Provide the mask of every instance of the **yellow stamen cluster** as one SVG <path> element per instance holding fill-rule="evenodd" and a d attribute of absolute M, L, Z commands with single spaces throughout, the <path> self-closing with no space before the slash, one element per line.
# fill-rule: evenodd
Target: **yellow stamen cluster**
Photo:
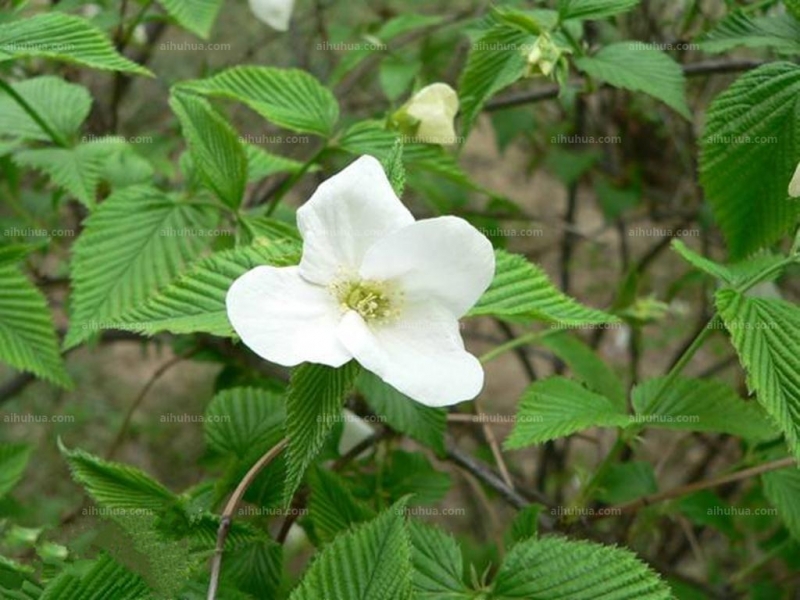
<path fill-rule="evenodd" d="M 397 306 L 398 294 L 393 292 L 388 284 L 382 281 L 362 280 L 345 280 L 332 284 L 332 291 L 340 304 L 342 311 L 354 310 L 368 322 L 383 322 L 396 318 L 399 313 Z"/>

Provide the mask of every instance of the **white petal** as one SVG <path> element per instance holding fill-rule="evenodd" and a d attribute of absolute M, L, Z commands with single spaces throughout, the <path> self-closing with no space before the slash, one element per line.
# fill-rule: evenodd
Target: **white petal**
<path fill-rule="evenodd" d="M 458 111 L 459 103 L 457 94 L 449 85 L 442 83 L 435 83 L 424 88 L 415 94 L 408 103 L 406 107 L 406 113 L 419 121 L 419 127 L 416 134 L 417 139 L 423 143 L 446 144 L 453 144 L 458 141 L 454 127 L 454 119 Z"/>
<path fill-rule="evenodd" d="M 304 241 L 303 255 L 299 267 L 304 279 L 325 285 L 329 283 L 344 269 L 356 274 L 365 253 L 374 242 L 394 231 L 414 222 L 413 216 L 396 196 L 380 163 L 372 156 L 362 156 L 339 173 L 322 183 L 311 197 L 297 212 L 298 226 Z"/>
<path fill-rule="evenodd" d="M 294 0 L 248 0 L 251 10 L 257 19 L 266 24 L 279 31 L 287 31 L 293 10 L 294 6 Z"/>
<path fill-rule="evenodd" d="M 449 309 L 456 318 L 461 317 L 476 303 L 493 279 L 495 267 L 495 260 L 492 246 L 488 239 L 465 220 L 450 215 L 416 222 L 378 241 L 367 253 L 360 271 L 361 276 L 365 279 L 396 281 L 408 300 L 415 302 L 425 299 L 433 299 Z"/>
<path fill-rule="evenodd" d="M 798 163 L 792 178 L 789 184 L 788 189 L 788 195 L 793 198 L 797 198 L 800 197 L 800 163 Z"/>
<path fill-rule="evenodd" d="M 363 441 L 369 438 L 375 433 L 373 428 L 363 419 L 348 409 L 343 409 L 344 424 L 342 434 L 339 444 L 338 450 L 340 455 L 345 455 Z"/>
<path fill-rule="evenodd" d="M 327 289 L 307 282 L 300 276 L 298 267 L 279 268 L 268 266 L 259 266 L 247 272 L 234 281 L 226 296 L 227 313 L 231 324 L 246 346 L 265 359 L 284 366 L 294 366 L 302 362 L 311 362 L 337 367 L 352 359 L 352 355 L 338 340 L 336 331 L 341 315 L 338 305 Z"/>
<path fill-rule="evenodd" d="M 354 310 L 345 314 L 339 328 L 339 337 L 362 366 L 376 374 L 387 383 L 416 401 L 431 407 L 446 406 L 474 398 L 483 387 L 484 375 L 480 362 L 465 350 L 460 334 L 458 322 L 447 310 L 432 304 L 406 306 L 398 321 L 390 325 L 370 326 Z"/>

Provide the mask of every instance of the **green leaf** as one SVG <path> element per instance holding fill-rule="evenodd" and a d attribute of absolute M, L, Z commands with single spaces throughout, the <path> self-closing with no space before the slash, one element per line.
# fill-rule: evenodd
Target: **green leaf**
<path fill-rule="evenodd" d="M 697 41 L 702 51 L 712 53 L 722 53 L 740 46 L 751 48 L 772 48 L 781 53 L 792 54 L 800 53 L 800 23 L 789 15 L 781 14 L 759 17 L 752 17 L 743 12 L 734 12 L 717 24 L 709 31 L 702 35 Z"/>
<path fill-rule="evenodd" d="M 260 540 L 239 548 L 235 548 L 225 553 L 223 574 L 222 578 L 224 582 L 229 583 L 237 588 L 250 594 L 254 598 L 276 598 L 282 577 L 283 549 L 281 545 L 271 540 Z M 226 595 L 220 595 L 221 598 L 230 598 Z"/>
<path fill-rule="evenodd" d="M 117 52 L 106 35 L 84 18 L 57 12 L 48 12 L 0 25 L 0 62 L 23 57 L 41 57 L 74 63 L 93 68 L 133 73 L 141 75 L 153 75 L 148 69 L 129 60 Z"/>
<path fill-rule="evenodd" d="M 576 66 L 590 76 L 606 82 L 612 86 L 638 92 L 643 92 L 663 102 L 687 119 L 691 119 L 691 114 L 686 101 L 685 80 L 681 66 L 665 53 L 645 45 L 637 46 L 637 42 L 620 42 L 605 46 L 593 56 L 583 56 L 575 60 Z"/>
<path fill-rule="evenodd" d="M 732 287 L 748 286 L 749 283 L 756 280 L 761 281 L 763 277 L 763 273 L 767 271 L 773 272 L 772 280 L 780 276 L 780 271 L 773 268 L 784 261 L 784 257 L 775 254 L 765 253 L 757 254 L 745 260 L 735 263 L 726 265 L 715 262 L 691 250 L 681 240 L 673 240 L 672 246 L 682 257 L 694 267 Z"/>
<path fill-rule="evenodd" d="M 247 157 L 247 182 L 257 181 L 275 174 L 281 173 L 292 174 L 299 172 L 303 166 L 301 162 L 274 154 L 252 144 L 245 143 L 244 147 Z"/>
<path fill-rule="evenodd" d="M 775 507 L 790 533 L 796 540 L 800 541 L 800 505 L 797 500 L 800 496 L 800 469 L 796 465 L 762 474 L 764 494 L 770 503 Z"/>
<path fill-rule="evenodd" d="M 411 545 L 411 557 L 414 570 L 413 577 L 413 585 L 417 600 L 460 600 L 473 597 L 473 592 L 463 583 L 463 559 L 461 550 L 454 538 L 437 527 L 412 519 L 407 522 Z"/>
<path fill-rule="evenodd" d="M 789 13 L 793 15 L 796 19 L 800 20 L 800 0 L 784 0 L 784 3 Z"/>
<path fill-rule="evenodd" d="M 391 153 L 383 163 L 385 171 L 395 193 L 398 197 L 402 197 L 405 185 L 406 177 L 405 169 L 403 161 L 403 144 L 401 139 L 397 139 L 394 144 Z"/>
<path fill-rule="evenodd" d="M 460 78 L 458 94 L 461 104 L 462 125 L 463 135 L 467 136 L 483 106 L 494 94 L 520 79 L 525 73 L 527 69 L 526 47 L 531 48 L 536 37 L 515 28 L 503 25 L 497 25 L 472 44 L 466 64 Z"/>
<path fill-rule="evenodd" d="M 624 384 L 618 376 L 593 350 L 574 335 L 568 332 L 556 332 L 541 337 L 541 344 L 550 350 L 559 358 L 567 364 L 574 376 L 589 389 L 602 395 L 613 401 L 620 410 L 625 410 L 627 405 L 627 394 Z"/>
<path fill-rule="evenodd" d="M 651 379 L 635 387 L 632 394 L 632 402 L 637 415 L 633 418 L 635 422 L 665 429 L 727 433 L 750 440 L 761 441 L 775 438 L 778 434 L 756 402 L 746 402 L 729 386 L 721 382 L 709 379 L 695 379 L 679 377 L 671 382 L 667 388 L 661 391 L 666 378 Z"/>
<path fill-rule="evenodd" d="M 611 465 L 604 475 L 599 479 L 596 497 L 599 501 L 612 505 L 621 504 L 656 492 L 658 488 L 653 467 L 649 462 L 641 461 L 613 464 Z"/>
<path fill-rule="evenodd" d="M 101 557 L 91 562 L 88 569 L 82 568 L 86 565 L 72 565 L 47 585 L 39 600 L 111 600 L 143 600 L 152 596 L 145 583 L 139 576 L 129 571 L 104 553 Z"/>
<path fill-rule="evenodd" d="M 84 87 L 53 76 L 40 76 L 9 84 L 11 88 L 27 102 L 48 126 L 52 130 L 63 138 L 68 139 L 75 135 L 90 112 L 92 101 L 89 91 Z M 16 137 L 29 140 L 51 141 L 49 136 L 19 104 L 4 91 L 0 89 L 0 137 Z"/>
<path fill-rule="evenodd" d="M 27 466 L 33 446 L 21 444 L 0 443 L 0 500 L 13 489 L 21 479 Z"/>
<path fill-rule="evenodd" d="M 700 179 L 716 220 L 725 235 L 732 258 L 739 259 L 778 240 L 796 222 L 800 204 L 789 200 L 787 188 L 800 156 L 800 120 L 796 117 L 800 111 L 800 66 L 784 61 L 765 65 L 742 76 L 712 102 L 701 142 L 700 162 Z"/>
<path fill-rule="evenodd" d="M 278 443 L 283 436 L 283 425 L 285 417 L 284 398 L 274 393 L 260 388 L 234 388 L 219 392 L 210 403 L 205 414 L 204 428 L 206 442 L 211 449 L 222 454 L 230 454 L 243 458 L 250 454 L 253 448 L 266 449 Z"/>
<path fill-rule="evenodd" d="M 302 70 L 251 66 L 236 66 L 206 79 L 181 83 L 179 88 L 185 87 L 197 92 L 211 96 L 228 98 L 244 103 L 267 119 L 280 126 L 299 132 L 306 132 L 328 137 L 332 134 L 339 115 L 338 103 L 332 93 L 309 74 Z"/>
<path fill-rule="evenodd" d="M 58 344 L 53 322 L 46 299 L 15 266 L 0 267 L 0 360 L 17 369 L 28 371 L 61 387 L 70 388 L 72 384 L 58 349 Z"/>
<path fill-rule="evenodd" d="M 140 306 L 158 290 L 170 283 L 188 263 L 195 259 L 212 238 L 203 235 L 216 224 L 217 215 L 207 207 L 182 203 L 164 193 L 149 187 L 133 186 L 118 191 L 104 201 L 84 223 L 85 229 L 73 247 L 72 270 L 72 320 L 65 344 L 69 348 L 88 338 L 94 330 L 119 327 L 118 319 L 125 313 Z"/>
<path fill-rule="evenodd" d="M 309 515 L 314 527 L 314 533 L 324 542 L 330 542 L 337 535 L 357 524 L 370 520 L 375 516 L 374 511 L 365 504 L 355 498 L 341 477 L 325 469 L 317 468 L 312 473 L 310 480 L 311 496 L 309 502 Z"/>
<path fill-rule="evenodd" d="M 107 157 L 105 150 L 96 144 L 81 144 L 72 148 L 42 148 L 19 151 L 14 156 L 14 161 L 22 167 L 33 168 L 48 175 L 54 184 L 65 189 L 69 194 L 77 199 L 88 208 L 94 208 L 97 184 L 99 184 L 104 161 Z"/>
<path fill-rule="evenodd" d="M 564 21 L 570 19 L 592 20 L 605 18 L 628 11 L 635 7 L 639 4 L 640 0 L 559 0 L 558 7 L 560 20 Z"/>
<path fill-rule="evenodd" d="M 348 128 L 341 136 L 338 141 L 338 147 L 356 156 L 367 154 L 372 155 L 386 164 L 392 156 L 395 146 L 400 138 L 398 134 L 385 128 L 382 122 L 374 121 L 359 121 Z"/>
<path fill-rule="evenodd" d="M 352 387 L 359 370 L 358 364 L 353 360 L 339 368 L 307 363 L 298 367 L 293 371 L 287 397 L 286 411 L 287 409 L 286 429 L 289 440 L 286 454 L 287 470 L 284 498 L 284 503 L 288 505 L 303 476 L 305 471 L 321 448 L 336 422 L 341 419 L 343 403 L 346 395 Z"/>
<path fill-rule="evenodd" d="M 629 417 L 609 399 L 588 390 L 577 382 L 563 377 L 555 376 L 534 383 L 526 389 L 521 398 L 514 428 L 505 443 L 505 448 L 514 449 L 540 443 L 577 432 L 590 427 L 625 427 L 629 422 Z"/>
<path fill-rule="evenodd" d="M 412 596 L 411 580 L 412 576 L 410 544 L 403 520 L 405 506 L 403 502 L 399 502 L 370 522 L 365 523 L 338 537 L 319 554 L 303 578 L 299 586 L 290 594 L 290 600 L 326 600 L 334 598 L 352 600 L 410 600 Z"/>
<path fill-rule="evenodd" d="M 160 511 L 171 507 L 178 502 L 177 496 L 139 469 L 128 465 L 106 461 L 79 449 L 69 450 L 59 441 L 59 448 L 69 465 L 73 478 L 86 489 L 87 493 L 100 505 L 109 509 Z"/>
<path fill-rule="evenodd" d="M 222 0 L 159 0 L 166 11 L 180 26 L 194 33 L 204 39 L 208 38 L 222 4 Z"/>
<path fill-rule="evenodd" d="M 613 598 L 617 600 L 674 600 L 670 590 L 657 574 L 628 550 L 586 541 L 572 541 L 555 535 L 523 542 L 513 547 L 506 557 L 496 578 L 490 598 L 495 599 L 522 599 L 545 598 L 549 600 L 596 600 L 600 598 Z"/>
<path fill-rule="evenodd" d="M 447 411 L 442 408 L 434 408 L 426 406 L 414 401 L 381 380 L 373 374 L 364 370 L 358 378 L 357 386 L 375 413 L 384 418 L 390 427 L 398 432 L 403 433 L 432 448 L 440 455 L 444 455 L 444 436 L 446 428 L 446 419 Z"/>
<path fill-rule="evenodd" d="M 249 270 L 261 265 L 290 266 L 299 262 L 299 248 L 297 243 L 284 240 L 272 242 L 259 238 L 255 244 L 216 253 L 195 263 L 186 273 L 140 306 L 124 313 L 117 321 L 120 328 L 150 335 L 164 331 L 176 334 L 196 333 L 200 332 L 223 337 L 231 337 L 235 334 L 227 316 L 225 301 L 227 292 L 234 280 Z"/>
<path fill-rule="evenodd" d="M 236 208 L 241 204 L 247 180 L 247 156 L 236 132 L 230 124 L 203 98 L 187 94 L 175 93 L 170 97 L 170 106 L 179 118 L 194 163 L 204 184 L 229 206 Z"/>
<path fill-rule="evenodd" d="M 717 308 L 730 334 L 732 343 L 747 374 L 748 389 L 755 392 L 759 402 L 784 434 L 791 453 L 800 458 L 800 370 L 797 365 L 800 354 L 800 309 L 789 303 L 777 300 L 747 297 L 732 290 L 720 290 L 716 295 Z"/>
<path fill-rule="evenodd" d="M 511 525 L 510 532 L 511 539 L 515 542 L 520 542 L 533 537 L 537 537 L 539 533 L 539 518 L 545 508 L 542 504 L 532 504 L 526 506 L 517 513 Z"/>
<path fill-rule="evenodd" d="M 497 249 L 495 253 L 496 257 L 496 270 L 493 282 L 474 308 L 470 311 L 469 316 L 489 315 L 501 318 L 536 320 L 542 320 L 566 327 L 620 322 L 618 318 L 602 311 L 586 307 L 561 292 L 553 285 L 544 271 L 521 256 Z"/>
<path fill-rule="evenodd" d="M 409 504 L 416 505 L 433 504 L 441 500 L 447 493 L 451 486 L 451 478 L 447 473 L 436 469 L 424 454 L 417 452 L 408 452 L 401 450 L 396 450 L 390 454 L 383 469 L 380 474 L 377 493 L 385 493 L 392 501 L 397 500 L 410 495 Z"/>

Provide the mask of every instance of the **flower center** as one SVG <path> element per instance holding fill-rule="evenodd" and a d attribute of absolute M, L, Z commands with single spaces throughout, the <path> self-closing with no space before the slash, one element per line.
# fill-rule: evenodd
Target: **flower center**
<path fill-rule="evenodd" d="M 346 280 L 332 284 L 332 292 L 339 302 L 343 311 L 354 310 L 368 322 L 381 322 L 391 320 L 397 317 L 399 313 L 397 307 L 398 296 L 387 282 L 370 280 Z"/>

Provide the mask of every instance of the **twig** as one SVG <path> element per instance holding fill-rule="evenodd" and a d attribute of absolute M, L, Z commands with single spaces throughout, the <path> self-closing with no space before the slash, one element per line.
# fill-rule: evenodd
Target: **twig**
<path fill-rule="evenodd" d="M 106 456 L 109 459 L 113 457 L 120 447 L 130 425 L 133 415 L 155 383 L 172 367 L 198 351 L 194 348 L 189 351 L 174 357 L 169 360 L 157 369 L 143 387 L 139 393 L 130 404 L 120 427 L 114 440 L 107 451 Z"/>
<path fill-rule="evenodd" d="M 711 60 L 683 65 L 684 76 L 690 77 L 704 75 L 735 73 L 752 69 L 764 64 L 764 61 L 747 59 L 738 59 L 734 60 Z M 536 89 L 510 93 L 499 97 L 486 104 L 485 111 L 490 112 L 555 98 L 559 95 L 560 88 L 556 85 L 547 85 Z M 583 79 L 577 78 L 570 81 L 570 86 L 579 86 L 583 83 Z"/>
<path fill-rule="evenodd" d="M 284 438 L 260 458 L 250 469 L 237 486 L 227 503 L 221 515 L 214 555 L 212 559 L 210 580 L 208 589 L 207 600 L 215 600 L 219 583 L 224 545 L 232 524 L 232 518 L 247 490 L 261 471 L 267 466 L 281 453 L 288 443 L 288 438 Z"/>
<path fill-rule="evenodd" d="M 681 486 L 672 489 L 642 497 L 636 500 L 612 507 L 599 513 L 592 515 L 593 519 L 600 519 L 610 516 L 617 516 L 621 514 L 633 512 L 645 506 L 680 497 L 696 492 L 716 487 L 795 465 L 796 460 L 792 457 L 786 457 L 730 474 L 708 480 Z"/>
<path fill-rule="evenodd" d="M 500 476 L 490 467 L 459 448 L 452 441 L 448 441 L 446 449 L 447 458 L 472 474 L 485 484 L 496 491 L 509 505 L 517 509 L 521 509 L 529 505 L 531 501 L 516 490 L 508 487 Z M 536 492 L 529 492 L 534 501 L 550 506 L 551 502 L 544 496 Z"/>
<path fill-rule="evenodd" d="M 495 434 L 487 422 L 484 419 L 481 423 L 481 428 L 487 443 L 490 447 L 492 454 L 505 484 L 510 490 L 514 491 L 514 485 Z M 479 402 L 476 397 L 474 404 L 476 415 L 480 420 L 485 414 L 481 411 Z"/>

